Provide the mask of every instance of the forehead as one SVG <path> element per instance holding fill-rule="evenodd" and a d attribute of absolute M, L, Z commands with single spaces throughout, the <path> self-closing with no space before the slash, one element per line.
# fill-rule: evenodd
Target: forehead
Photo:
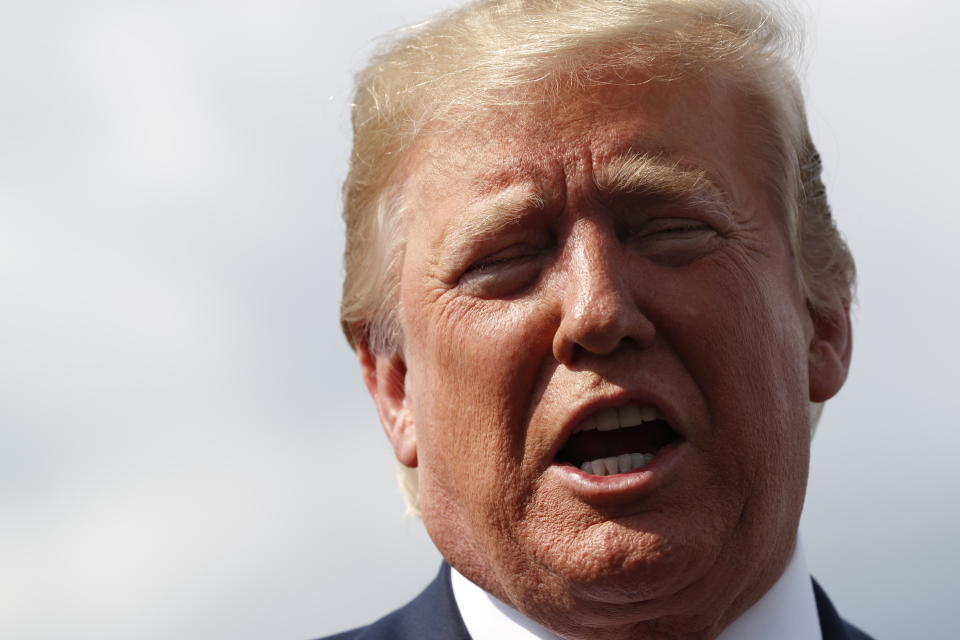
<path fill-rule="evenodd" d="M 644 82 L 599 86 L 534 103 L 517 100 L 515 104 L 482 109 L 460 119 L 450 119 L 431 125 L 411 153 L 407 171 L 409 190 L 420 200 L 418 210 L 442 208 L 444 202 L 483 200 L 504 195 L 508 201 L 533 195 L 541 199 L 563 198 L 572 181 L 600 183 L 604 168 L 629 156 L 642 155 L 661 159 L 664 164 L 701 170 L 736 197 L 744 177 L 761 169 L 752 150 L 748 105 L 739 91 L 718 82 L 699 79 L 668 82 Z"/>

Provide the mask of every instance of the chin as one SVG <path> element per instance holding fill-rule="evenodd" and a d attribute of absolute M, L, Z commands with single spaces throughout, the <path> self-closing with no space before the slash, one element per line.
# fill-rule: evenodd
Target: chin
<path fill-rule="evenodd" d="M 557 616 L 584 624 L 604 621 L 627 624 L 647 621 L 684 610 L 676 598 L 684 599 L 708 570 L 716 556 L 703 541 L 666 536 L 659 532 L 654 521 L 645 531 L 621 522 L 603 521 L 572 534 L 558 529 L 555 536 L 515 541 L 513 552 L 504 557 L 493 577 L 496 585 L 483 585 L 503 599 L 539 619 L 552 619 Z"/>
<path fill-rule="evenodd" d="M 646 556 L 623 554 L 607 555 L 588 550 L 577 562 L 565 562 L 544 570 L 536 579 L 523 582 L 529 591 L 512 593 L 508 602 L 565 637 L 604 640 L 635 638 L 687 638 L 712 637 L 728 602 L 716 602 L 715 590 L 701 588 L 696 575 L 703 568 L 682 554 Z M 694 617 L 687 615 L 690 611 L 700 612 Z"/>
<path fill-rule="evenodd" d="M 683 590 L 702 576 L 710 563 L 704 547 L 653 531 L 637 531 L 612 522 L 606 522 L 582 541 L 578 549 L 565 549 L 561 557 L 551 551 L 553 564 L 559 574 L 568 580 L 573 593 L 582 598 L 611 603 L 630 603 L 659 600 Z"/>

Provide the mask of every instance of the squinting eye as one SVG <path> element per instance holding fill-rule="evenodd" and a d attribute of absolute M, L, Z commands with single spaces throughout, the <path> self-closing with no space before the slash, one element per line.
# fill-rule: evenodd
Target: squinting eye
<path fill-rule="evenodd" d="M 642 235 L 653 235 L 657 234 L 668 235 L 681 235 L 686 233 L 707 232 L 711 231 L 710 227 L 703 223 L 691 220 L 665 220 L 655 222 L 644 228 Z"/>
<path fill-rule="evenodd" d="M 715 233 L 714 229 L 709 224 L 696 219 L 681 217 L 652 218 L 626 230 L 625 239 L 635 242 L 655 242 L 661 240 L 684 240 L 688 238 L 696 238 Z"/>
<path fill-rule="evenodd" d="M 715 248 L 719 237 L 717 231 L 710 225 L 694 218 L 658 218 L 647 221 L 630 233 L 628 242 L 633 250 L 659 264 L 666 266 L 682 266 L 690 263 L 707 254 Z"/>
<path fill-rule="evenodd" d="M 494 298 L 515 295 L 535 282 L 541 270 L 545 251 L 537 247 L 523 245 L 512 247 L 472 264 L 460 278 L 459 285 L 464 292 L 480 297 Z"/>
<path fill-rule="evenodd" d="M 485 260 L 471 265 L 467 271 L 468 274 L 474 274 L 487 272 L 510 266 L 520 261 L 524 260 L 527 256 L 512 256 L 514 257 L 500 258 L 489 260 Z"/>

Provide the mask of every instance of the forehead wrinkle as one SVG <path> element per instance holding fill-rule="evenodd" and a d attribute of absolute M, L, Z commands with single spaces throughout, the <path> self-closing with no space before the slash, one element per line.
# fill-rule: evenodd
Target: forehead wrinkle
<path fill-rule="evenodd" d="M 627 153 L 615 157 L 596 168 L 594 178 L 595 184 L 599 191 L 613 194 L 633 194 L 667 200 L 691 200 L 696 204 L 717 208 L 718 204 L 725 212 L 730 210 L 728 197 L 702 168 L 683 168 L 678 163 L 665 161 L 661 156 L 636 153 Z"/>

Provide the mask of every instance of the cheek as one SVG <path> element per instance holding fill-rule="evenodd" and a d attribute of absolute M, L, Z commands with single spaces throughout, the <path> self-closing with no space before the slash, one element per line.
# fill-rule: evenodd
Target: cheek
<path fill-rule="evenodd" d="M 542 308 L 528 300 L 488 301 L 464 298 L 446 300 L 441 296 L 418 318 L 410 318 L 407 347 L 408 393 L 417 426 L 418 452 L 422 468 L 438 478 L 446 478 L 446 490 L 456 492 L 461 499 L 472 500 L 485 496 L 502 496 L 489 502 L 498 503 L 509 487 L 519 486 L 524 452 L 524 428 L 545 360 L 550 351 L 552 333 L 537 310 Z"/>
<path fill-rule="evenodd" d="M 793 282 L 789 268 L 774 261 L 718 260 L 696 265 L 696 270 L 668 285 L 679 296 L 669 318 L 661 322 L 661 333 L 687 368 L 705 400 L 710 413 L 726 433 L 716 434 L 718 439 L 738 448 L 740 455 L 749 452 L 760 457 L 772 457 L 797 444 L 806 430 L 808 386 L 806 370 L 807 333 L 802 298 Z"/>
<path fill-rule="evenodd" d="M 420 332 L 412 354 L 421 356 L 410 368 L 424 373 L 425 381 L 432 389 L 461 400 L 459 409 L 485 412 L 524 411 L 529 403 L 530 392 L 551 349 L 553 330 L 541 304 L 534 298 L 509 301 L 451 297 L 449 301 L 441 299 L 420 319 L 424 330 Z"/>
<path fill-rule="evenodd" d="M 796 292 L 773 264 L 765 268 L 745 269 L 737 263 L 715 264 L 710 270 L 677 284 L 687 302 L 676 305 L 671 324 L 667 323 L 660 334 L 684 365 L 706 404 L 709 426 L 695 443 L 712 471 L 702 488 L 716 501 L 714 511 L 720 514 L 739 513 L 742 532 L 755 531 L 754 535 L 766 535 L 784 523 L 795 522 L 802 507 L 809 453 L 808 394 L 804 316 Z"/>

